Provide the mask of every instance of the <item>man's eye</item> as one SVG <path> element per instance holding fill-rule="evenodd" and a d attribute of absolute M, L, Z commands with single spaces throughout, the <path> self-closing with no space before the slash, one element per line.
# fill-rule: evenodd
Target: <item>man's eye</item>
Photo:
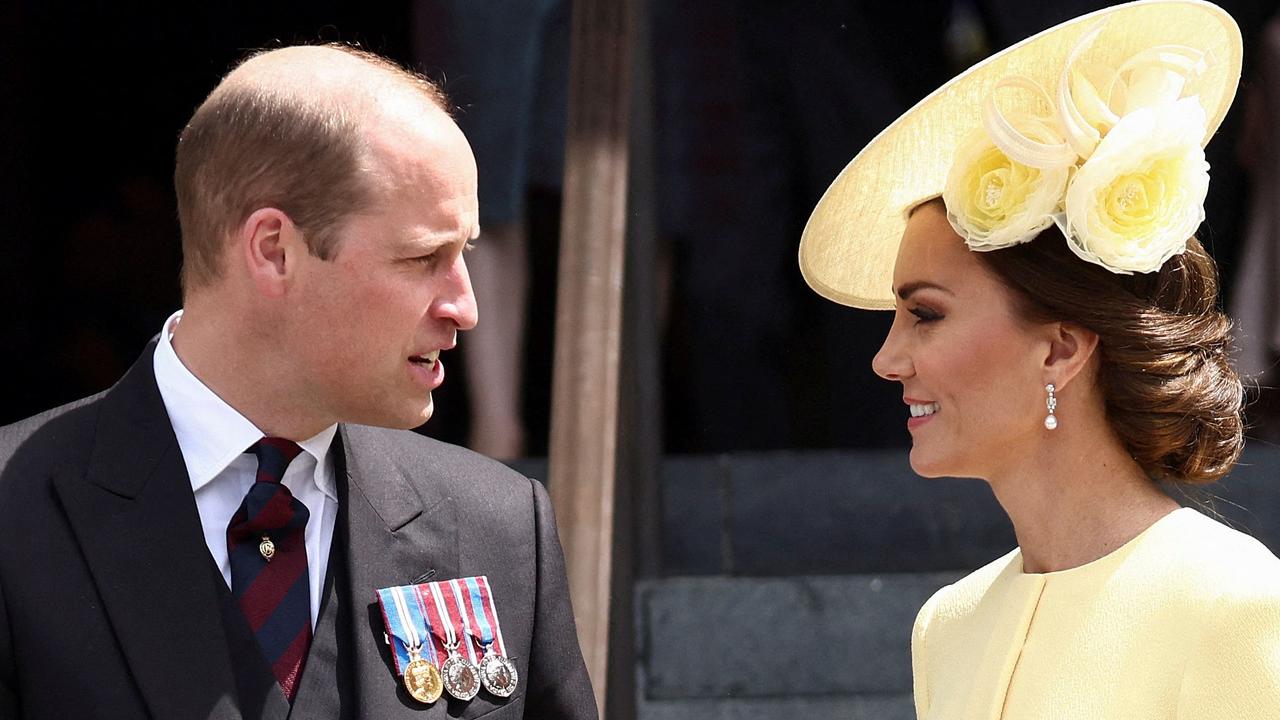
<path fill-rule="evenodd" d="M 432 253 L 427 255 L 411 258 L 411 261 L 417 264 L 428 266 L 433 266 L 437 260 L 437 253 Z"/>
<path fill-rule="evenodd" d="M 918 318 L 918 322 L 923 323 L 931 322 L 942 319 L 943 315 L 927 308 L 921 307 L 910 308 L 909 311 Z"/>

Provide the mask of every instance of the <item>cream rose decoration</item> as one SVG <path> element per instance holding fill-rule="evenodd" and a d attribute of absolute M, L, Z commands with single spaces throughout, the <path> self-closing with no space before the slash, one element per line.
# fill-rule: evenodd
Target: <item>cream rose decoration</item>
<path fill-rule="evenodd" d="M 1028 241 L 1053 222 L 1059 207 L 1069 175 L 1069 167 L 1045 169 L 1032 167 L 1013 160 L 993 142 L 984 130 L 974 131 L 959 148 L 946 181 L 943 198 L 951 225 L 973 251 L 995 250 Z M 1022 115 L 1010 121 L 1024 137 L 1043 143 L 1062 143 L 1062 138 L 1039 119 Z"/>
<path fill-rule="evenodd" d="M 1142 50 L 1115 68 L 1087 64 L 1082 59 L 1102 30 L 1101 24 L 1085 34 L 1069 54 L 1052 93 L 1027 76 L 1011 75 L 994 84 L 983 104 L 983 126 L 962 142 L 946 179 L 943 197 L 951 224 L 972 251 L 994 250 L 1030 241 L 1051 223 L 1057 223 L 1073 252 L 1082 259 L 1121 274 L 1155 272 L 1172 256 L 1181 253 L 1203 219 L 1209 178 L 1202 145 L 1208 121 L 1193 88 L 1208 62 L 1203 52 L 1185 46 L 1163 45 Z M 997 91 L 1020 90 L 1024 107 L 1051 108 L 1048 114 L 1004 113 L 996 102 Z"/>
<path fill-rule="evenodd" d="M 1120 118 L 1076 172 L 1066 192 L 1064 231 L 1071 249 L 1079 258 L 1124 274 L 1155 272 L 1173 255 L 1180 254 L 1204 218 L 1203 205 L 1209 184 L 1208 167 L 1201 144 L 1207 120 L 1197 98 L 1189 97 L 1155 106 L 1137 109 Z"/>

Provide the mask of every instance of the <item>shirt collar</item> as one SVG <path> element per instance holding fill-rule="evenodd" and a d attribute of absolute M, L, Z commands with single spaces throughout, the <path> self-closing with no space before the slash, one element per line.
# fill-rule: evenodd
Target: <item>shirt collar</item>
<path fill-rule="evenodd" d="M 314 436 L 298 443 L 303 450 L 315 459 L 315 468 L 314 477 L 317 487 L 332 500 L 337 501 L 337 492 L 333 473 L 326 471 L 333 441 L 337 431 L 337 424 L 332 424 Z"/>
<path fill-rule="evenodd" d="M 171 334 L 183 315 L 180 309 L 166 321 L 160 334 L 153 360 L 156 381 L 188 471 L 193 491 L 198 491 L 210 482 L 265 434 L 218 396 L 192 373 L 180 360 L 171 343 Z M 297 444 L 315 460 L 315 481 L 318 489 L 336 501 L 336 490 L 332 474 L 325 471 L 333 439 L 337 429 L 336 424 Z"/>

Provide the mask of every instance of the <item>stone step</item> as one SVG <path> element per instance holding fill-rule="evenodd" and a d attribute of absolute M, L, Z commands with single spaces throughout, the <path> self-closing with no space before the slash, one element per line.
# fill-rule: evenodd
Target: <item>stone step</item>
<path fill-rule="evenodd" d="M 732 575 L 769 576 L 920 572 L 974 569 L 1005 553 L 1016 544 L 1011 526 L 984 481 L 921 478 L 912 473 L 903 450 L 854 451 L 749 453 L 717 456 L 668 456 L 662 462 L 662 562 L 665 575 Z M 1236 470 L 1223 482 L 1199 490 L 1172 490 L 1182 503 L 1198 507 L 1261 540 L 1280 552 L 1280 449 L 1256 442 L 1250 445 Z M 545 461 L 521 461 L 517 467 L 534 477 L 546 479 Z"/>
<path fill-rule="evenodd" d="M 855 720 L 908 720 L 913 717 L 910 666 L 910 632 L 917 610 L 936 589 L 1007 552 L 1016 543 L 1008 521 L 985 483 L 970 480 L 922 479 L 912 474 L 903 451 L 850 451 L 667 457 L 662 466 L 664 572 L 675 577 L 639 581 L 635 589 L 637 702 L 639 720 L 750 720 L 839 717 Z M 1254 443 L 1238 467 L 1224 482 L 1198 490 L 1173 489 L 1172 495 L 1280 549 L 1280 449 Z M 517 466 L 532 477 L 545 478 L 545 463 L 527 460 Z"/>
<path fill-rule="evenodd" d="M 834 697 L 820 698 L 804 697 L 777 699 L 753 699 L 749 700 L 725 699 L 641 702 L 637 710 L 637 720 L 779 720 L 833 718 L 844 720 L 915 720 L 914 706 L 910 694 L 886 697 Z"/>
<path fill-rule="evenodd" d="M 910 633 L 917 610 L 934 591 L 959 577 L 959 573 L 900 574 L 766 578 L 694 577 L 641 581 L 636 588 L 638 700 L 642 718 L 911 717 Z M 809 706 L 813 714 L 787 715 Z"/>
<path fill-rule="evenodd" d="M 899 572 L 926 572 L 977 567 L 1014 545 L 1012 530 L 985 483 L 977 481 L 929 481 L 913 474 L 902 451 L 867 451 L 859 452 L 784 452 L 711 457 L 668 457 L 663 468 L 663 570 L 669 574 L 777 575 Z"/>

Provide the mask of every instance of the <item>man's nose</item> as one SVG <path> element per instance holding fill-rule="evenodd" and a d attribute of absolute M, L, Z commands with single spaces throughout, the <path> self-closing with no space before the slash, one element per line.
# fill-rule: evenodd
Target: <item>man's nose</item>
<path fill-rule="evenodd" d="M 461 330 L 469 330 L 475 327 L 478 321 L 478 307 L 464 258 L 460 252 L 447 277 L 448 289 L 442 293 L 437 305 L 437 316 L 449 319 Z"/>

